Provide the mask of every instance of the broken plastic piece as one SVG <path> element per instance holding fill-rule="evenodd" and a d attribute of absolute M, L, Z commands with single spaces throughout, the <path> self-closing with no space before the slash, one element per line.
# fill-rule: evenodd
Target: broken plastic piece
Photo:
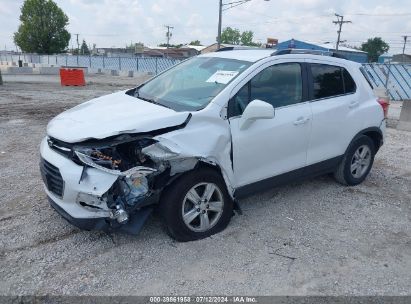
<path fill-rule="evenodd" d="M 179 154 L 173 151 L 172 151 L 167 147 L 158 142 L 142 149 L 142 152 L 154 160 L 164 160 L 173 158 L 179 155 Z"/>

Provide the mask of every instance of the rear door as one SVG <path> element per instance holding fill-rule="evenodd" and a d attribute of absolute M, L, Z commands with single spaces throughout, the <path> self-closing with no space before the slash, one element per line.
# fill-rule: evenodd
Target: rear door
<path fill-rule="evenodd" d="M 313 164 L 343 155 L 355 132 L 361 128 L 361 119 L 356 114 L 360 105 L 359 93 L 352 77 L 346 68 L 332 63 L 326 64 L 313 60 L 307 60 L 309 64 L 310 93 L 311 101 L 310 103 L 313 116 L 311 136 L 307 154 L 307 165 Z"/>

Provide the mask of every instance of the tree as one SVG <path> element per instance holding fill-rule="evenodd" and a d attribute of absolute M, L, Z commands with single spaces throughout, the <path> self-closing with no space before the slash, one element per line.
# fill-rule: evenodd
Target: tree
<path fill-rule="evenodd" d="M 369 38 L 366 42 L 361 45 L 361 50 L 367 52 L 369 57 L 369 62 L 374 62 L 378 61 L 378 57 L 385 53 L 389 50 L 389 45 L 379 37 L 374 37 L 376 38 Z"/>
<path fill-rule="evenodd" d="M 234 29 L 230 27 L 228 27 L 224 29 L 221 34 L 221 43 L 233 44 L 237 45 L 240 44 L 241 40 L 240 41 L 241 36 L 240 32 L 238 29 Z"/>
<path fill-rule="evenodd" d="M 44 54 L 60 53 L 66 50 L 70 40 L 70 34 L 65 28 L 68 24 L 68 17 L 57 5 L 53 0 L 25 0 L 21 10 L 20 20 L 21 22 L 17 32 L 14 33 L 14 42 L 25 52 L 34 52 Z"/>
<path fill-rule="evenodd" d="M 162 43 L 157 46 L 162 47 L 166 47 L 168 46 L 170 48 L 180 48 L 184 45 L 182 44 L 171 44 L 167 45 L 167 43 Z"/>
<path fill-rule="evenodd" d="M 85 55 L 89 55 L 90 53 L 89 49 L 84 39 L 83 40 L 80 50 L 80 54 Z"/>
<path fill-rule="evenodd" d="M 192 41 L 188 44 L 190 45 L 197 46 L 201 46 L 202 45 L 200 41 L 198 40 L 194 40 L 196 41 Z"/>
<path fill-rule="evenodd" d="M 246 31 L 242 32 L 240 40 L 242 45 L 249 46 L 257 46 L 261 44 L 254 42 L 253 41 L 253 31 L 249 30 L 251 31 Z"/>
<path fill-rule="evenodd" d="M 241 33 L 238 29 L 234 29 L 230 27 L 226 27 L 223 31 L 221 35 L 221 43 L 234 44 L 236 45 L 239 44 L 246 46 L 257 46 L 261 45 L 259 43 L 253 42 L 253 31 L 245 31 Z"/>

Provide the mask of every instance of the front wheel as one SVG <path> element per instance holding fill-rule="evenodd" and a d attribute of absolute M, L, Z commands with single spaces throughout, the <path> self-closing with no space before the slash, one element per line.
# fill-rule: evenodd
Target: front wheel
<path fill-rule="evenodd" d="M 169 235 L 179 241 L 190 241 L 204 238 L 219 232 L 225 228 L 228 224 L 232 215 L 233 205 L 232 199 L 228 194 L 224 181 L 220 175 L 215 171 L 208 168 L 204 168 L 187 173 L 181 177 L 166 189 L 162 197 L 159 210 Z"/>
<path fill-rule="evenodd" d="M 338 167 L 334 174 L 335 179 L 340 183 L 346 185 L 351 185 L 349 186 L 360 184 L 367 176 L 371 169 L 374 160 L 375 152 L 375 147 L 373 141 L 367 136 L 361 136 L 352 143 L 348 149 L 342 161 Z"/>

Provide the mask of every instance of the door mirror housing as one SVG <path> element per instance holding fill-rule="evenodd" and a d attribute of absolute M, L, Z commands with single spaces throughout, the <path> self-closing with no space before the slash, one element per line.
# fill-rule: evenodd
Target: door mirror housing
<path fill-rule="evenodd" d="M 260 119 L 270 119 L 274 118 L 274 109 L 272 105 L 268 103 L 261 100 L 255 99 L 248 104 L 243 113 L 240 119 L 239 126 L 240 124 L 240 130 L 243 130 L 249 127 L 255 120 Z"/>

